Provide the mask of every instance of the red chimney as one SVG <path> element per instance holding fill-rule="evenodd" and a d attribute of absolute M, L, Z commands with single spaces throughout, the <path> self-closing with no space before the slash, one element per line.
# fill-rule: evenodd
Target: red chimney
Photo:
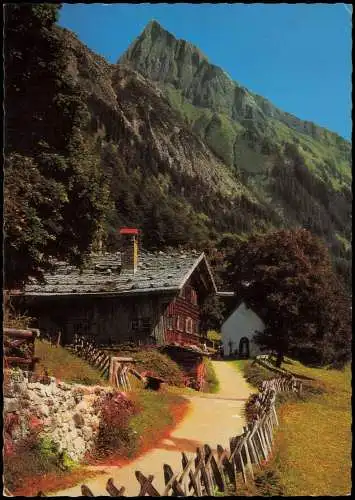
<path fill-rule="evenodd" d="M 135 228 L 121 228 L 119 232 L 121 236 L 122 241 L 121 262 L 123 270 L 129 270 L 135 273 L 137 269 L 138 263 L 138 240 L 139 230 Z"/>

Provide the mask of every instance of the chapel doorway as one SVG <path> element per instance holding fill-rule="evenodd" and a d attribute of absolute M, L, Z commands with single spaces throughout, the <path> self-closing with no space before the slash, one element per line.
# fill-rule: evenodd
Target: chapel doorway
<path fill-rule="evenodd" d="M 250 351 L 249 340 L 247 337 L 243 337 L 240 339 L 239 348 L 239 357 L 242 359 L 248 359 L 250 356 Z"/>

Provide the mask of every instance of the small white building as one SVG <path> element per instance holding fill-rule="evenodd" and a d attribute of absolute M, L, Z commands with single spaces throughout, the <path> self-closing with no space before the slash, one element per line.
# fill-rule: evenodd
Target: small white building
<path fill-rule="evenodd" d="M 253 357 L 261 352 L 258 346 L 253 339 L 257 331 L 264 331 L 265 325 L 261 318 L 243 302 L 241 302 L 223 323 L 221 329 L 222 340 L 224 349 L 224 355 L 227 356 L 238 350 L 239 355 L 244 355 L 244 357 Z"/>

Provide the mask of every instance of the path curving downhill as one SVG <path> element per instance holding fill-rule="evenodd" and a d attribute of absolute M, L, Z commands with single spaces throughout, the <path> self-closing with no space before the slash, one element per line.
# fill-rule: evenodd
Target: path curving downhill
<path fill-rule="evenodd" d="M 209 444 L 214 451 L 218 443 L 224 447 L 229 447 L 229 438 L 242 433 L 245 424 L 244 411 L 245 402 L 254 389 L 249 386 L 241 373 L 229 361 L 213 361 L 213 366 L 220 384 L 220 391 L 216 394 L 200 394 L 186 397 L 190 400 L 190 407 L 184 419 L 172 432 L 168 438 L 158 442 L 155 448 L 124 467 L 110 466 L 104 467 L 105 473 L 95 478 L 84 481 L 96 496 L 108 496 L 106 489 L 107 480 L 112 477 L 116 487 L 126 486 L 125 496 L 137 496 L 139 492 L 139 484 L 135 477 L 135 471 L 139 470 L 146 476 L 154 474 L 154 485 L 159 491 L 163 491 L 164 484 L 163 469 L 163 464 L 169 464 L 175 472 L 181 471 L 181 452 L 185 451 L 188 457 L 192 456 L 198 446 Z M 81 483 L 76 486 L 50 494 L 49 496 L 81 496 Z"/>

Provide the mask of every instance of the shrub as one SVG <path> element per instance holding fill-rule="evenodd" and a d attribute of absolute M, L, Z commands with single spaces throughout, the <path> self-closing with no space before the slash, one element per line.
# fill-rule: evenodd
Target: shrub
<path fill-rule="evenodd" d="M 129 419 L 138 412 L 139 408 L 130 400 L 121 393 L 109 393 L 97 404 L 100 408 L 100 421 L 99 432 L 97 437 L 94 455 L 99 458 L 108 454 L 124 452 L 130 454 L 136 447 L 136 436 L 133 430 L 129 429 Z"/>
<path fill-rule="evenodd" d="M 256 400 L 258 396 L 257 394 L 252 394 L 248 399 L 245 406 L 245 410 L 246 418 L 248 422 L 253 422 L 251 421 L 255 420 L 258 415 L 257 407 L 255 405 Z"/>
<path fill-rule="evenodd" d="M 206 371 L 205 378 L 205 385 L 204 392 L 215 393 L 217 393 L 219 389 L 219 382 L 217 378 L 212 364 L 209 358 L 204 358 L 204 363 Z"/>
<path fill-rule="evenodd" d="M 148 349 L 130 353 L 130 355 L 137 361 L 136 369 L 140 372 L 148 371 L 158 377 L 162 378 L 167 384 L 180 387 L 184 386 L 184 375 L 178 364 L 167 355 L 162 353 L 155 349 Z"/>
<path fill-rule="evenodd" d="M 30 434 L 22 440 L 13 448 L 12 453 L 6 456 L 4 462 L 4 483 L 9 490 L 15 490 L 23 485 L 24 481 L 28 478 L 31 479 L 36 476 L 42 477 L 43 475 L 51 472 L 59 474 L 64 470 L 70 469 L 76 464 L 64 452 L 60 453 L 56 444 L 52 442 L 50 438 L 40 436 L 40 428 L 38 427 L 31 430 Z"/>
<path fill-rule="evenodd" d="M 261 472 L 257 473 L 255 477 L 255 485 L 257 489 L 258 495 L 263 496 L 280 496 L 283 494 L 283 490 L 280 479 L 280 475 L 278 471 L 273 469 L 266 469 Z"/>
<path fill-rule="evenodd" d="M 246 363 L 244 367 L 244 374 L 248 382 L 255 387 L 260 389 L 263 381 L 275 378 L 276 374 L 255 363 Z"/>

